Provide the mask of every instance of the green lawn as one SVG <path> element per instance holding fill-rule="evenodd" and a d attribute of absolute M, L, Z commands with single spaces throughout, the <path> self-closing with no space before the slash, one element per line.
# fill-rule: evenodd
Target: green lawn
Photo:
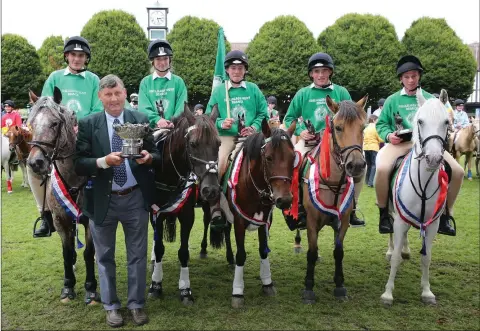
<path fill-rule="evenodd" d="M 266 329 L 300 329 L 304 330 L 323 329 L 354 330 L 358 329 L 451 330 L 480 330 L 479 287 L 479 179 L 475 176 L 473 182 L 465 181 L 456 207 L 458 237 L 437 236 L 434 244 L 430 278 L 432 291 L 437 297 L 437 306 L 425 306 L 420 299 L 420 242 L 418 230 L 411 229 L 412 258 L 402 264 L 397 275 L 394 306 L 385 308 L 380 301 L 390 268 L 384 256 L 387 248 L 387 237 L 377 233 L 377 210 L 374 204 L 374 190 L 364 186 L 359 208 L 366 214 L 367 227 L 350 229 L 345 240 L 344 272 L 349 301 L 337 302 L 333 296 L 333 280 L 334 264 L 332 251 L 333 233 L 332 229 L 324 229 L 319 238 L 321 261 L 317 266 L 315 275 L 317 303 L 313 305 L 302 305 L 301 296 L 306 268 L 306 234 L 302 233 L 303 253 L 295 255 L 293 250 L 294 232 L 289 231 L 280 214 L 276 211 L 269 241 L 272 276 L 278 292 L 275 298 L 262 297 L 259 275 L 259 261 L 256 233 L 248 233 L 246 246 L 248 255 L 245 267 L 245 308 L 237 311 L 230 307 L 233 271 L 226 263 L 224 250 L 214 251 L 210 248 L 208 260 L 199 259 L 200 245 L 203 228 L 201 210 L 197 208 L 197 220 L 190 241 L 190 273 L 192 290 L 196 300 L 192 307 L 184 307 L 178 300 L 179 265 L 177 261 L 178 242 L 166 244 L 166 254 L 164 258 L 164 298 L 158 301 L 148 300 L 146 307 L 151 323 L 137 329 L 176 329 L 180 330 L 243 329 L 255 330 Z M 59 237 L 56 233 L 50 238 L 32 239 L 33 220 L 37 217 L 31 192 L 19 186 L 21 174 L 17 172 L 13 194 L 7 196 L 4 184 L 2 188 L 2 297 L 2 329 L 18 330 L 33 329 L 65 330 L 92 329 L 107 329 L 104 311 L 100 305 L 87 307 L 83 304 L 85 267 L 80 253 L 77 265 L 77 300 L 65 305 L 60 302 L 59 297 L 63 281 L 63 262 Z M 118 229 L 117 280 L 119 298 L 126 303 L 126 263 L 123 232 Z M 128 317 L 125 329 L 135 328 Z M 125 318 L 128 312 L 121 310 Z"/>

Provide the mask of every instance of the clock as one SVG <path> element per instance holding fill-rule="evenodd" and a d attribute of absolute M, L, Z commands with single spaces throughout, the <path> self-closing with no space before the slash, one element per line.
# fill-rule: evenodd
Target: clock
<path fill-rule="evenodd" d="M 149 25 L 152 26 L 166 26 L 166 17 L 165 10 L 160 10 L 156 9 L 158 10 L 150 10 L 149 13 Z"/>

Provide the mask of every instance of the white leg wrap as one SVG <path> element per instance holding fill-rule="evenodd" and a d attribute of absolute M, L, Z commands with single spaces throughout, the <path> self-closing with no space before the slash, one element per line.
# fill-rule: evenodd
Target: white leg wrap
<path fill-rule="evenodd" d="M 263 285 L 268 285 L 272 283 L 271 276 L 270 265 L 268 257 L 265 259 L 261 259 L 260 262 L 260 277 Z"/>
<path fill-rule="evenodd" d="M 155 263 L 153 272 L 152 277 L 152 281 L 157 282 L 162 282 L 163 278 L 163 268 L 162 261 L 157 263 Z"/>
<path fill-rule="evenodd" d="M 236 266 L 235 271 L 235 273 L 233 285 L 233 290 L 232 294 L 235 295 L 243 295 L 244 293 L 244 282 L 243 278 L 244 270 L 244 266 Z"/>
<path fill-rule="evenodd" d="M 154 252 L 155 245 L 155 241 L 153 241 L 151 255 L 151 261 L 155 261 L 156 259 L 155 250 Z"/>
<path fill-rule="evenodd" d="M 188 267 L 183 268 L 181 266 L 179 284 L 179 288 L 180 290 L 190 288 L 189 269 Z"/>

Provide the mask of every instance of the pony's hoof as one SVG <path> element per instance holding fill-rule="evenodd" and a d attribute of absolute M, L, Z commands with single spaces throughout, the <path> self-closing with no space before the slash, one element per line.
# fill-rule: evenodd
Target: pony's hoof
<path fill-rule="evenodd" d="M 93 292 L 87 291 L 85 297 L 85 304 L 88 305 L 92 306 L 101 303 L 101 299 L 99 294 L 97 292 Z"/>
<path fill-rule="evenodd" d="M 189 306 L 193 305 L 194 301 L 194 297 L 193 296 L 190 288 L 186 288 L 188 289 L 184 289 L 180 290 L 180 300 L 184 306 Z"/>
<path fill-rule="evenodd" d="M 205 251 L 205 254 L 204 252 L 200 252 L 199 257 L 201 259 L 205 259 L 209 256 L 208 255 Z"/>
<path fill-rule="evenodd" d="M 435 296 L 431 297 L 433 296 L 422 296 L 422 302 L 427 305 L 436 305 L 436 300 Z"/>
<path fill-rule="evenodd" d="M 410 258 L 410 253 L 408 252 L 401 252 L 401 256 L 403 260 L 409 260 Z"/>
<path fill-rule="evenodd" d="M 64 287 L 61 292 L 61 294 L 60 301 L 65 304 L 68 303 L 76 298 L 76 294 L 73 288 Z"/>
<path fill-rule="evenodd" d="M 315 294 L 313 290 L 304 290 L 303 293 L 302 297 L 304 305 L 305 304 L 314 304 L 316 301 Z"/>
<path fill-rule="evenodd" d="M 262 290 L 264 295 L 269 297 L 276 296 L 277 291 L 272 282 L 271 284 L 267 285 L 262 285 Z"/>
<path fill-rule="evenodd" d="M 297 254 L 298 254 L 302 252 L 302 248 L 299 244 L 298 247 L 296 244 L 294 247 L 294 253 Z"/>
<path fill-rule="evenodd" d="M 384 305 L 389 307 L 392 306 L 393 302 L 393 297 L 385 294 L 386 293 L 382 294 L 381 299 L 381 300 L 383 304 Z"/>
<path fill-rule="evenodd" d="M 345 301 L 348 300 L 347 293 L 347 291 L 345 287 L 338 287 L 334 288 L 334 295 L 337 299 L 341 301 Z"/>
<path fill-rule="evenodd" d="M 148 297 L 152 299 L 157 299 L 161 297 L 163 293 L 162 283 L 160 282 L 156 282 L 152 281 L 152 283 L 150 286 L 148 294 Z"/>
<path fill-rule="evenodd" d="M 8 195 L 9 194 L 13 193 L 13 191 L 7 191 Z"/>
<path fill-rule="evenodd" d="M 243 308 L 244 306 L 244 296 L 242 295 L 238 295 L 236 296 L 232 296 L 232 300 L 231 302 L 232 308 L 236 309 Z"/>
<path fill-rule="evenodd" d="M 474 179 L 471 177 L 466 178 L 470 181 L 472 181 Z"/>
<path fill-rule="evenodd" d="M 391 261 L 392 253 L 386 253 L 385 256 L 386 259 L 389 263 Z"/>
<path fill-rule="evenodd" d="M 227 256 L 227 261 L 229 265 L 229 266 L 234 267 L 236 266 L 236 262 L 234 257 L 228 258 Z"/>

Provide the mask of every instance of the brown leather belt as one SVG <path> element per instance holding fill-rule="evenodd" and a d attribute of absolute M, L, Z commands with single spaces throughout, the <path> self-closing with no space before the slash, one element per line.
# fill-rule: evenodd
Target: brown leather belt
<path fill-rule="evenodd" d="M 115 191 L 111 191 L 111 194 L 114 195 L 123 196 L 128 194 L 132 192 L 140 186 L 137 184 L 133 186 L 124 190 Z"/>

